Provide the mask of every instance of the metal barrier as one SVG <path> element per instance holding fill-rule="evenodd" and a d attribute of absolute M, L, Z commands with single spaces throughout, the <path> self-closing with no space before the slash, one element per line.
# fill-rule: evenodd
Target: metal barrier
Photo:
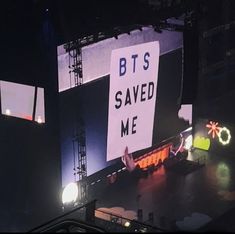
<path fill-rule="evenodd" d="M 111 224 L 114 228 L 114 224 L 113 226 L 112 223 L 120 226 L 119 229 L 121 228 L 129 232 L 167 232 L 170 230 L 161 229 L 163 228 L 158 227 L 145 223 L 143 223 L 137 220 L 132 220 L 128 218 L 120 216 L 120 215 L 112 213 L 113 212 L 108 212 L 100 210 L 96 210 L 95 213 L 96 211 L 96 219 L 102 219 L 97 213 L 99 213 L 99 212 L 107 216 L 106 217 L 104 220 L 106 221 L 106 225 L 105 228 L 110 229 L 108 228 Z"/>
<path fill-rule="evenodd" d="M 77 207 L 74 209 L 69 211 L 64 214 L 53 219 L 37 227 L 30 230 L 29 233 L 33 233 L 37 232 L 41 233 L 48 232 L 71 232 L 71 228 L 80 229 L 87 232 L 100 232 L 102 233 L 107 232 L 102 228 L 98 227 L 94 225 L 94 222 L 90 222 L 93 220 L 88 217 L 88 216 L 92 215 L 90 209 L 90 205 L 94 204 L 97 200 L 94 200 L 84 205 Z M 87 210 L 85 210 L 86 216 L 85 214 L 85 219 L 83 222 L 81 212 L 79 215 L 78 220 L 76 216 L 76 219 L 69 218 L 70 215 L 74 215 L 74 213 L 79 212 L 84 208 Z M 94 210 L 95 213 L 95 207 L 93 210 Z"/>
<path fill-rule="evenodd" d="M 62 232 L 64 233 L 69 232 L 67 233 L 76 232 L 92 232 L 105 233 L 107 232 L 103 229 L 99 227 L 88 224 L 81 221 L 73 220 L 63 220 L 51 225 L 50 225 L 47 227 L 39 229 L 40 230 L 35 229 L 33 232 L 47 233 L 48 232 Z"/>

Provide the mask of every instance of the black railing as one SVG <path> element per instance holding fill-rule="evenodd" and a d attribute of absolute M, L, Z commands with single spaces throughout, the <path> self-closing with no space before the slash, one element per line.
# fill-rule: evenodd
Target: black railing
<path fill-rule="evenodd" d="M 49 233 L 47 232 L 61 232 L 65 233 L 78 232 L 85 232 L 106 233 L 106 231 L 105 230 L 101 228 L 84 222 L 71 219 L 67 220 L 63 220 L 43 228 L 35 229 L 31 232 Z"/>
<path fill-rule="evenodd" d="M 106 232 L 105 230 L 92 224 L 91 225 L 90 218 L 86 217 L 84 222 L 80 219 L 83 217 L 78 217 L 78 219 L 72 219 L 68 218 L 69 216 L 74 214 L 76 212 L 81 211 L 84 207 L 85 209 L 86 215 L 92 212 L 88 209 L 90 209 L 90 205 L 91 205 L 97 201 L 95 200 L 81 206 L 75 208 L 45 223 L 30 230 L 29 233 L 38 232 L 42 232 L 40 233 L 46 232 L 63 231 L 70 232 L 71 227 L 72 227 L 84 230 L 87 232 L 102 232 L 102 233 Z M 93 210 L 94 211 L 95 207 Z"/>
<path fill-rule="evenodd" d="M 124 229 L 126 227 L 126 230 L 128 230 L 128 232 L 134 231 L 137 232 L 142 232 L 142 230 L 145 230 L 147 232 L 167 232 L 170 230 L 166 230 L 162 228 L 158 227 L 145 223 L 139 221 L 134 219 L 133 220 L 111 212 L 108 212 L 100 210 L 96 210 L 96 218 L 103 219 L 97 215 L 97 212 L 99 212 L 103 214 L 108 215 L 109 218 L 104 220 L 109 222 L 110 223 L 115 223 L 115 224 L 123 226 Z M 126 225 L 128 221 L 128 225 L 126 226 L 125 223 Z M 109 226 L 109 224 L 106 225 Z"/>

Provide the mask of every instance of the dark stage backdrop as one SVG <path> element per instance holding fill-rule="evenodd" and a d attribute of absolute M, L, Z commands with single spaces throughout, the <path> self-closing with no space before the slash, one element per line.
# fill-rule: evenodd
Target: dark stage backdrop
<path fill-rule="evenodd" d="M 62 187 L 75 180 L 73 166 L 74 168 L 73 143 L 77 124 L 81 118 L 84 122 L 84 127 L 86 139 L 87 168 L 88 176 L 113 164 L 121 161 L 120 158 L 107 162 L 106 161 L 107 133 L 108 111 L 109 83 L 109 76 L 105 76 L 95 81 L 68 90 L 60 93 L 60 117 L 61 143 Z M 189 122 L 178 118 L 178 112 L 181 106 L 180 101 L 182 70 L 182 49 L 178 49 L 160 56 L 158 82 L 155 114 L 152 144 L 155 145 L 165 139 L 178 134 L 189 126 Z"/>

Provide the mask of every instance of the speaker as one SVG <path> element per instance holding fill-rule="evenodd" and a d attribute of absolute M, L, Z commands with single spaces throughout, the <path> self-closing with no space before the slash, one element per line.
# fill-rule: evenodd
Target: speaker
<path fill-rule="evenodd" d="M 181 87 L 181 104 L 193 104 L 194 101 L 196 97 L 197 89 L 198 74 L 199 66 L 199 40 L 197 23 L 197 19 L 195 15 L 192 15 L 190 18 L 185 20 L 185 25 L 183 35 L 183 77 Z"/>

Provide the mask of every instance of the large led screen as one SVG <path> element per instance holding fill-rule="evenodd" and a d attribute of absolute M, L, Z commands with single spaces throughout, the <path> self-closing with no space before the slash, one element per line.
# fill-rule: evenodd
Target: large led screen
<path fill-rule="evenodd" d="M 112 37 L 93 44 L 88 45 L 81 48 L 82 68 L 83 83 L 87 83 L 92 81 L 98 78 L 103 77 L 110 74 L 111 54 L 113 50 L 120 48 L 130 47 L 131 46 L 154 41 L 160 41 L 160 53 L 163 54 L 167 53 L 177 48 L 182 47 L 182 33 L 172 31 L 162 30 L 162 33 L 157 33 L 152 26 L 147 27 L 142 27 L 141 30 L 137 29 L 130 32 L 129 34 L 125 33 L 121 34 L 116 38 Z M 66 49 L 66 43 L 57 47 L 57 51 L 58 57 L 58 78 L 59 92 L 75 87 L 75 82 L 72 71 L 73 69 L 73 57 L 77 54 L 73 50 L 69 52 Z"/>
<path fill-rule="evenodd" d="M 147 82 L 149 74 L 147 76 L 143 75 L 142 79 L 139 85 L 144 84 L 143 80 L 146 77 L 146 83 L 150 84 L 154 83 L 155 90 L 153 99 L 148 101 L 155 100 L 148 109 L 143 109 L 144 119 L 140 126 L 141 131 L 151 131 L 145 140 L 149 143 L 141 146 L 140 139 L 133 139 L 131 147 L 127 141 L 122 145 L 112 137 L 109 136 L 110 131 L 115 125 L 115 121 L 119 118 L 118 114 L 110 112 L 109 104 L 111 103 L 110 94 L 112 88 L 111 83 L 112 75 L 110 70 L 108 74 L 85 84 L 64 91 L 60 93 L 60 111 L 61 149 L 62 183 L 63 187 L 71 182 L 81 180 L 78 170 L 81 165 L 78 155 L 86 154 L 86 161 L 83 165 L 88 177 L 92 175 L 98 182 L 101 175 L 106 176 L 111 172 L 109 168 L 118 165 L 118 172 L 122 167 L 125 169 L 126 164 L 123 160 L 126 150 L 133 155 L 134 160 L 140 156 L 143 150 L 148 150 L 150 145 L 151 150 L 163 141 L 178 134 L 189 127 L 192 121 L 192 105 L 181 106 L 182 68 L 182 50 L 180 43 L 166 37 L 164 41 L 160 40 L 151 42 L 143 42 L 138 45 L 132 46 L 135 51 L 142 47 L 148 49 L 153 45 L 157 47 L 159 44 L 159 56 L 157 49 L 151 49 L 154 58 L 154 81 Z M 107 152 L 109 141 L 109 137 L 113 140 L 111 144 L 117 150 L 117 154 L 111 154 L 108 156 Z M 147 66 L 148 55 L 144 60 L 145 51 L 139 56 L 143 58 L 142 63 L 140 67 Z M 148 84 L 143 89 L 147 96 L 151 94 L 152 85 L 147 90 Z M 162 51 L 161 44 L 168 45 L 168 50 Z M 130 131 L 136 131 L 135 126 L 130 121 L 131 126 Z M 138 106 L 133 105 L 133 109 L 128 112 L 130 113 L 134 112 Z M 118 134 L 120 137 L 120 131 L 113 129 L 113 134 Z M 132 47 L 123 48 L 123 52 L 127 51 Z M 182 35 L 178 34 L 176 34 L 180 37 L 182 46 Z M 111 52 L 108 63 L 111 64 Z M 121 55 L 129 56 L 128 52 Z M 98 69 L 96 65 L 93 65 L 94 69 Z M 125 87 L 127 89 L 129 84 L 127 82 Z M 166 153 L 162 153 L 162 156 L 168 152 L 166 147 Z M 133 63 L 135 59 L 128 61 Z M 135 87 L 135 94 L 137 99 L 136 89 Z M 83 149 L 82 154 L 79 150 Z M 133 83 L 131 87 L 133 92 Z M 125 72 L 123 70 L 117 72 Z M 92 48 L 95 49 L 97 45 Z M 130 143 L 132 138 L 130 136 Z M 133 72 L 133 66 L 131 71 Z"/>

